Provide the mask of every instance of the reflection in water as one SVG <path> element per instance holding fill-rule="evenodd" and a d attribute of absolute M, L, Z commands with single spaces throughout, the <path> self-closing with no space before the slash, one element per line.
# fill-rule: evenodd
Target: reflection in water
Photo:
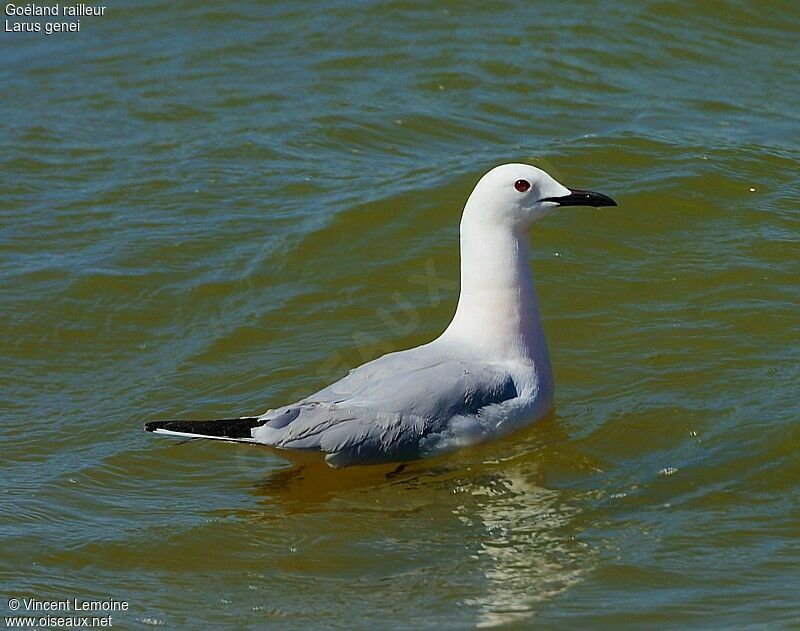
<path fill-rule="evenodd" d="M 393 465 L 332 470 L 317 458 L 269 474 L 256 488 L 266 510 L 252 517 L 275 521 L 283 528 L 299 528 L 309 520 L 324 518 L 328 534 L 336 532 L 336 546 L 343 550 L 354 545 L 371 545 L 374 566 L 386 562 L 387 548 L 396 547 L 398 540 L 418 549 L 420 540 L 447 541 L 447 561 L 438 566 L 440 583 L 450 585 L 468 583 L 469 589 L 457 594 L 465 609 L 474 612 L 473 624 L 487 627 L 529 619 L 542 604 L 580 581 L 592 553 L 577 538 L 581 528 L 581 509 L 572 492 L 545 487 L 545 480 L 554 475 L 547 467 L 562 467 L 565 460 L 580 464 L 584 458 L 571 453 L 553 416 L 541 425 L 503 441 L 462 451 L 441 459 L 411 463 L 399 470 Z M 326 571 L 316 566 L 318 556 L 308 550 L 308 572 Z M 407 560 L 413 571 L 421 571 L 418 563 Z M 396 570 L 381 567 L 387 574 Z"/>
<path fill-rule="evenodd" d="M 570 534 L 575 529 L 570 527 L 578 509 L 564 501 L 563 492 L 544 488 L 536 484 L 517 467 L 505 475 L 500 473 L 485 484 L 472 486 L 471 493 L 476 502 L 460 506 L 456 514 L 467 527 L 481 526 L 484 536 L 478 555 L 479 561 L 485 569 L 486 592 L 468 603 L 480 607 L 478 626 L 487 627 L 527 619 L 535 613 L 535 605 L 564 591 L 580 580 L 585 567 L 584 550 Z"/>
<path fill-rule="evenodd" d="M 308 513 L 320 509 L 322 505 L 338 497 L 363 489 L 379 487 L 395 477 L 398 465 L 352 467 L 339 470 L 332 470 L 317 453 L 302 462 L 294 458 L 290 466 L 270 473 L 257 485 L 257 494 L 264 496 L 264 502 L 268 505 L 279 504 L 286 513 Z"/>

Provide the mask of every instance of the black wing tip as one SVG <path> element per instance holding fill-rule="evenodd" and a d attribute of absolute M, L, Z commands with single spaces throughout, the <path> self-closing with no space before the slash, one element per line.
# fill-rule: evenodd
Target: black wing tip
<path fill-rule="evenodd" d="M 147 422 L 144 426 L 144 431 L 153 432 L 160 430 L 180 433 L 222 438 L 251 438 L 251 429 L 261 425 L 266 421 L 255 417 L 246 417 L 244 418 L 195 421 L 187 420 L 163 420 Z"/>

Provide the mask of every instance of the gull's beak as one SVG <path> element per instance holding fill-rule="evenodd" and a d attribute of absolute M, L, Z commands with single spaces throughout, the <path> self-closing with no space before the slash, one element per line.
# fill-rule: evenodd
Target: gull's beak
<path fill-rule="evenodd" d="M 547 201 L 556 203 L 560 206 L 590 206 L 594 207 L 617 206 L 616 202 L 612 198 L 600 193 L 576 189 L 568 189 L 571 191 L 569 195 L 564 196 L 544 198 L 538 201 Z"/>

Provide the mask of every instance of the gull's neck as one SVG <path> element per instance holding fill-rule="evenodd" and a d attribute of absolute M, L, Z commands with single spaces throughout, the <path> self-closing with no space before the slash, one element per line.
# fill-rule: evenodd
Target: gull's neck
<path fill-rule="evenodd" d="M 441 339 L 464 345 L 490 361 L 512 360 L 535 364 L 539 369 L 550 373 L 550 364 L 530 263 L 529 231 L 516 231 L 511 227 L 472 220 L 466 216 L 461 221 L 460 247 L 461 259 L 461 288 L 456 313 Z"/>

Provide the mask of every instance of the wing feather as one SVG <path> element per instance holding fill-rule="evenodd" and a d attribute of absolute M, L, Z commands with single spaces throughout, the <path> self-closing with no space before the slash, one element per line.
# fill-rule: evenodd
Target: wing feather
<path fill-rule="evenodd" d="M 413 350 L 387 355 L 359 367 L 337 382 L 295 404 L 266 413 L 260 418 L 266 421 L 262 426 L 253 428 L 252 435 L 257 441 L 277 447 L 319 450 L 326 453 L 326 461 L 333 466 L 342 466 L 419 458 L 427 436 L 445 431 L 454 420 L 477 422 L 482 409 L 516 398 L 518 393 L 511 375 L 496 366 L 417 353 Z"/>

